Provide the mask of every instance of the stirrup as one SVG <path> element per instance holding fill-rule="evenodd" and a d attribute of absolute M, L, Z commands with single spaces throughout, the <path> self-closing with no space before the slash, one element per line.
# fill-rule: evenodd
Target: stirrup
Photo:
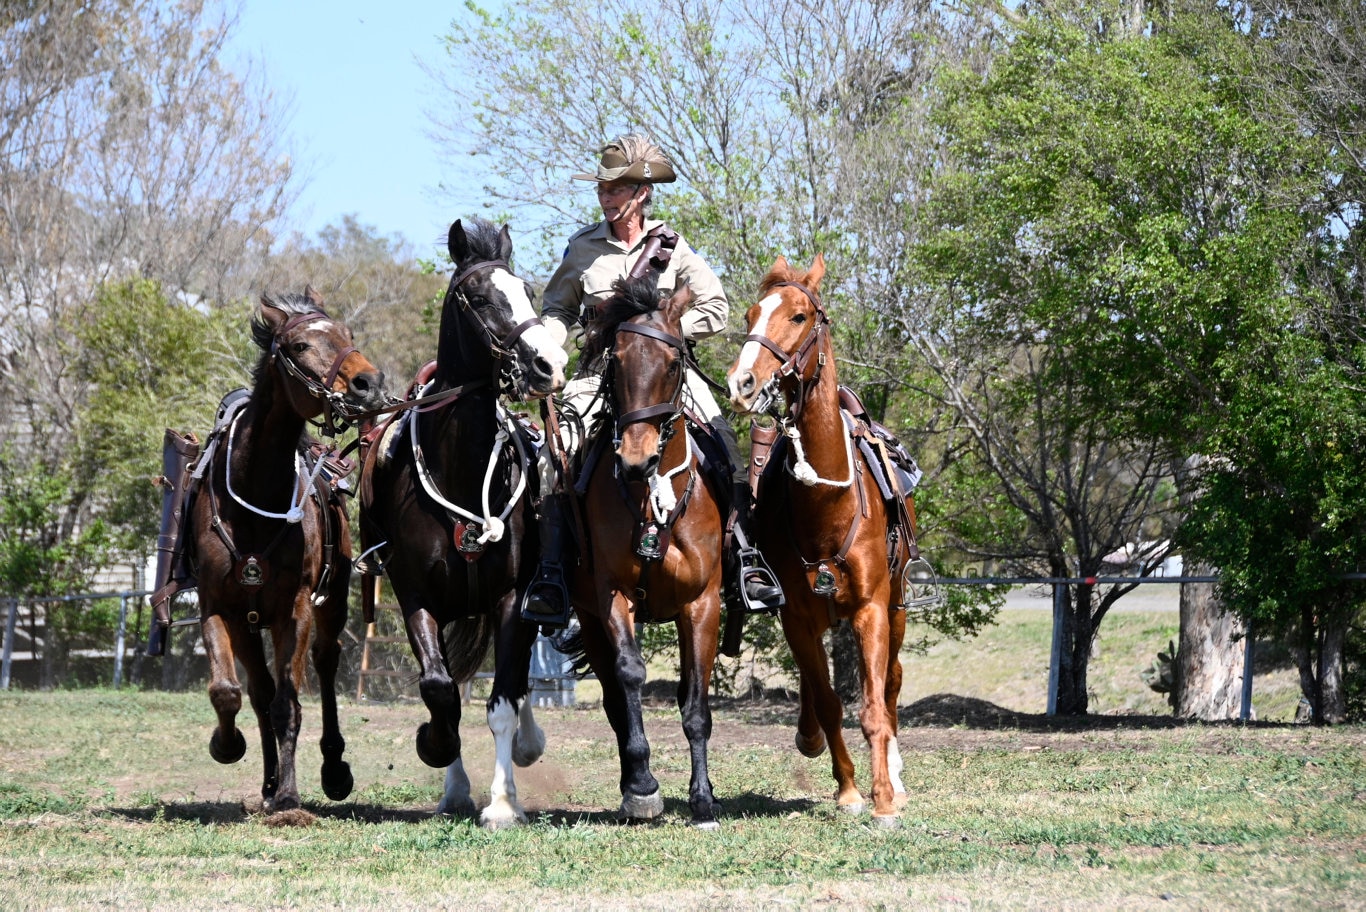
<path fill-rule="evenodd" d="M 568 626 L 572 611 L 562 569 L 559 564 L 541 564 L 537 577 L 528 587 L 521 604 L 521 619 L 527 622 L 539 624 L 543 630 L 556 630 Z"/>
<path fill-rule="evenodd" d="M 785 605 L 785 598 L 775 575 L 758 550 L 753 548 L 740 549 L 737 555 L 738 569 L 737 587 L 746 613 L 775 613 Z"/>

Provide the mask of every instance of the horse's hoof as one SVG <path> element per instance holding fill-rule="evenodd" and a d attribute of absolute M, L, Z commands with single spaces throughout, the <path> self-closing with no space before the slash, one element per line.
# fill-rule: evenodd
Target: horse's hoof
<path fill-rule="evenodd" d="M 861 802 L 852 802 L 845 804 L 837 804 L 837 809 L 841 812 L 850 815 L 859 815 L 863 813 L 865 809 L 865 803 Z"/>
<path fill-rule="evenodd" d="M 823 733 L 818 732 L 812 739 L 804 739 L 799 732 L 795 740 L 797 751 L 807 758 L 816 758 L 823 754 L 826 748 L 826 740 Z"/>
<path fill-rule="evenodd" d="M 661 794 L 657 789 L 654 793 L 644 796 L 625 794 L 618 812 L 618 818 L 622 820 L 649 820 L 658 816 L 663 812 L 664 806 Z"/>
<path fill-rule="evenodd" d="M 474 802 L 470 799 L 448 802 L 444 797 L 438 804 L 435 811 L 436 815 L 466 819 L 475 818 L 477 811 Z"/>
<path fill-rule="evenodd" d="M 886 829 L 897 829 L 901 827 L 901 821 L 899 817 L 895 815 L 873 815 L 872 820 L 879 828 Z"/>
<path fill-rule="evenodd" d="M 425 722 L 420 725 L 416 735 L 416 751 L 419 758 L 426 765 L 436 768 L 445 768 L 455 761 L 458 755 L 458 749 L 454 747 L 445 752 L 438 753 L 429 746 L 430 723 Z"/>
<path fill-rule="evenodd" d="M 713 819 L 707 820 L 693 820 L 691 823 L 692 828 L 703 831 L 712 831 L 719 830 L 721 826 L 717 820 Z"/>
<path fill-rule="evenodd" d="M 298 794 L 292 794 L 267 796 L 263 794 L 263 806 L 268 813 L 274 814 L 279 812 L 296 810 L 301 808 L 301 802 Z"/>
<path fill-rule="evenodd" d="M 483 829 L 491 832 L 512 829 L 525 825 L 527 821 L 523 813 L 505 817 L 497 817 L 481 816 L 480 824 Z"/>
<path fill-rule="evenodd" d="M 209 751 L 213 759 L 221 764 L 232 764 L 242 759 L 246 751 L 246 741 L 240 729 L 235 729 L 229 743 L 225 748 L 220 737 L 220 730 L 216 729 L 210 739 Z"/>
<path fill-rule="evenodd" d="M 341 760 L 325 760 L 322 767 L 321 777 L 324 791 L 328 798 L 334 801 L 341 801 L 348 797 L 354 787 L 354 780 L 349 764 Z"/>

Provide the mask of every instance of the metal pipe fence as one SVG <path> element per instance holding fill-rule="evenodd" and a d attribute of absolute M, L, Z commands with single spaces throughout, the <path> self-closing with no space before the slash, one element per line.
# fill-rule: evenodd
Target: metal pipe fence
<path fill-rule="evenodd" d="M 1068 587 L 1078 585 L 1178 585 L 1188 583 L 1217 583 L 1218 576 L 1194 576 L 1135 577 L 1129 576 L 1049 577 L 987 577 L 943 578 L 938 581 L 941 586 L 1050 586 L 1053 591 L 1053 619 L 1046 715 L 1056 715 Z M 23 599 L 29 606 L 84 601 L 118 599 L 119 606 L 112 653 L 112 682 L 115 687 L 123 686 L 125 662 L 128 652 L 128 619 L 131 606 L 142 605 L 151 590 L 135 589 L 125 591 Z M 0 655 L 0 689 L 10 689 L 20 600 L 12 597 L 5 600 L 3 651 Z M 546 691 L 542 699 L 572 702 L 572 696 L 550 696 L 564 691 L 561 683 L 573 680 L 573 675 L 555 671 L 553 662 L 538 652 L 535 674 L 539 688 Z M 1250 630 L 1245 639 L 1244 669 L 1241 700 L 1241 718 L 1247 722 L 1251 714 L 1253 671 L 1253 641 Z M 1366 574 L 1344 574 L 1343 578 L 1366 579 Z M 36 658 L 37 643 L 32 643 L 29 657 Z M 196 621 L 183 620 L 177 626 Z"/>

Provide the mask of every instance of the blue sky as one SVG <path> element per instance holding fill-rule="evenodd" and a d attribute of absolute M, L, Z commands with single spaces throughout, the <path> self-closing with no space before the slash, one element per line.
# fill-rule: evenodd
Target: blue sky
<path fill-rule="evenodd" d="M 435 87 L 416 61 L 441 62 L 440 39 L 460 6 L 459 0 L 390 0 L 380 3 L 351 0 L 242 0 L 235 44 L 238 52 L 254 56 L 276 94 L 294 99 L 287 127 L 295 160 L 308 177 L 288 227 L 311 235 L 349 213 L 386 235 L 400 234 L 417 245 L 422 256 L 455 217 L 462 215 L 460 201 L 439 200 L 435 192 L 443 174 L 436 145 L 425 135 Z"/>

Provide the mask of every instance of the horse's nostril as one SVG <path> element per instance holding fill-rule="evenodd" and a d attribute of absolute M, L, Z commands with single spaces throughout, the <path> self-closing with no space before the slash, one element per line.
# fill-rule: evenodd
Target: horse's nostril
<path fill-rule="evenodd" d="M 547 360 L 541 357 L 534 358 L 532 367 L 534 372 L 538 377 L 545 378 L 550 378 L 553 374 L 553 368 Z"/>
<path fill-rule="evenodd" d="M 357 390 L 363 392 L 368 391 L 369 387 L 369 383 L 364 376 L 358 376 L 352 379 L 352 386 Z"/>

